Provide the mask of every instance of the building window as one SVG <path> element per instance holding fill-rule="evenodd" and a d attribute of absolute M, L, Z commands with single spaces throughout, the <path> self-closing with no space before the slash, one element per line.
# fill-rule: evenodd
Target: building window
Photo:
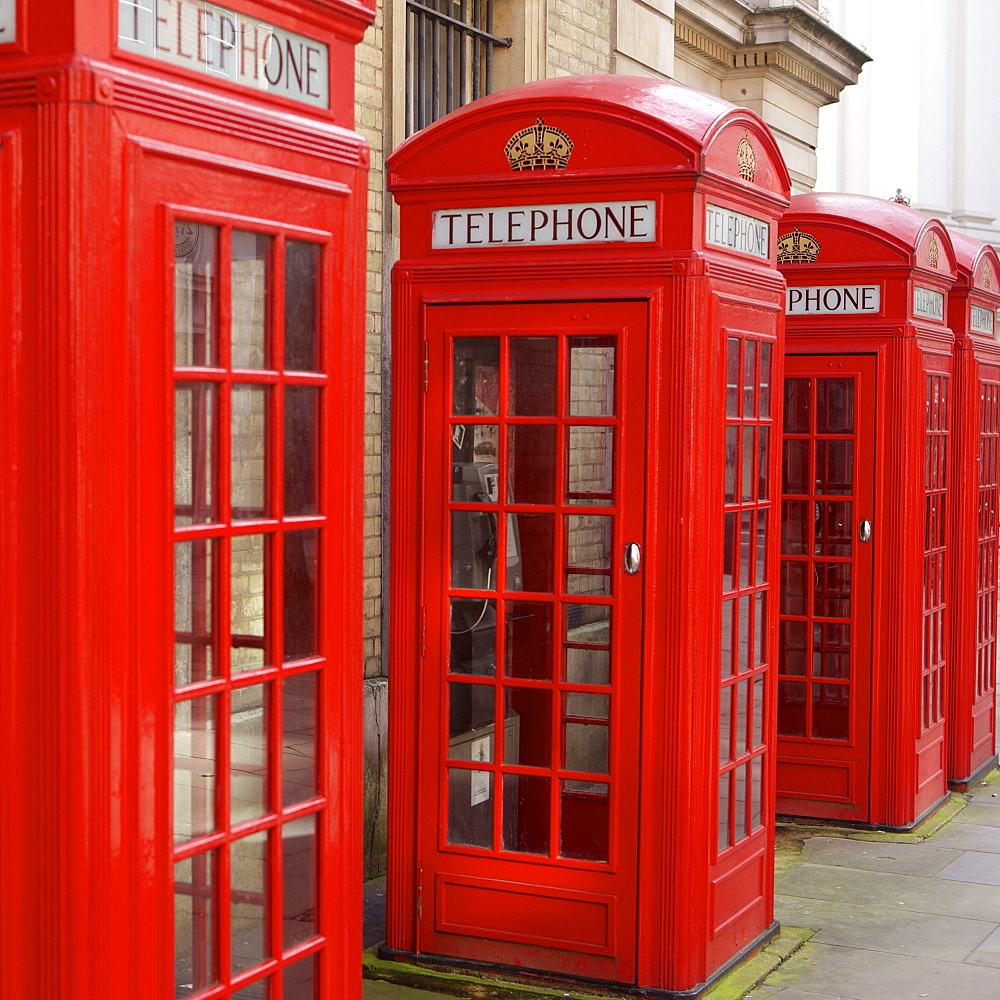
<path fill-rule="evenodd" d="M 407 0 L 406 133 L 410 135 L 447 113 L 492 91 L 494 49 L 510 47 L 511 39 L 493 35 L 493 0 Z"/>

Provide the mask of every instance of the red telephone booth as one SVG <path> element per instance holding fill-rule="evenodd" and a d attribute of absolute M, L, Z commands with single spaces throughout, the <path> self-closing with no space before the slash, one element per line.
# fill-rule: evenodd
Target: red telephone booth
<path fill-rule="evenodd" d="M 0 728 L 4 769 L 0 856 L 0 996 L 41 1000 L 194 997 L 206 1000 L 360 998 L 360 578 L 364 245 L 367 150 L 353 130 L 353 50 L 374 13 L 374 0 L 87 0 L 0 2 L 0 282 L 3 546 L 5 690 Z"/>
<path fill-rule="evenodd" d="M 787 202 L 788 177 L 772 136 L 756 116 L 710 96 L 661 81 L 611 76 L 571 78 L 522 86 L 473 103 L 415 135 L 390 158 L 390 186 L 401 207 L 401 258 L 394 272 L 394 411 L 390 854 L 387 953 L 616 984 L 616 988 L 695 991 L 772 932 L 771 716 L 773 482 L 777 456 L 772 385 L 780 375 L 782 281 L 773 264 L 775 225 Z"/>
<path fill-rule="evenodd" d="M 998 507 L 1000 503 L 997 444 L 1000 433 L 1000 345 L 997 341 L 997 310 L 1000 305 L 1000 260 L 994 248 L 961 234 L 952 233 L 958 277 L 949 297 L 949 319 L 956 336 L 953 407 L 954 411 L 954 458 L 951 467 L 953 550 L 951 604 L 952 625 L 946 714 L 948 727 L 948 781 L 959 789 L 970 786 L 995 764 L 998 553 Z"/>
<path fill-rule="evenodd" d="M 910 828 L 946 796 L 945 696 L 949 645 L 950 504 L 947 473 L 952 463 L 953 336 L 947 325 L 946 297 L 956 275 L 950 236 L 939 222 L 898 204 L 854 195 L 796 195 L 782 223 L 777 258 L 788 282 L 781 513 L 781 583 L 779 639 L 777 810 L 781 813 L 858 822 L 879 827 Z"/>

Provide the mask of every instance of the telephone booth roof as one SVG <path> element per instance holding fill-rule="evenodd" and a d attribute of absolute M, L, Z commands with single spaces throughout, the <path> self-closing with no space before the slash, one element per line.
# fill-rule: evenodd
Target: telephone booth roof
<path fill-rule="evenodd" d="M 489 95 L 457 110 L 412 136 L 389 157 L 389 187 L 404 201 L 407 191 L 432 185 L 436 188 L 486 184 L 527 186 L 529 181 L 547 187 L 556 181 L 585 182 L 599 175 L 606 178 L 656 177 L 658 185 L 674 187 L 680 177 L 693 187 L 693 175 L 705 175 L 737 189 L 752 200 L 785 206 L 790 193 L 789 175 L 773 135 L 756 113 L 677 83 L 619 75 L 591 75 L 559 78 L 524 84 Z M 520 171 L 505 151 L 513 136 L 541 121 L 549 128 L 564 132 L 571 142 L 567 161 L 555 169 Z"/>
<path fill-rule="evenodd" d="M 993 246 L 961 233 L 952 231 L 951 235 L 957 263 L 957 280 L 951 292 L 950 317 L 959 343 L 967 337 L 978 346 L 991 348 L 993 353 L 1000 351 L 996 335 L 996 314 L 1000 304 L 1000 256 Z M 994 313 L 991 318 L 985 313 Z"/>
<path fill-rule="evenodd" d="M 958 278 L 957 285 L 1000 299 L 1000 258 L 995 247 L 962 233 L 952 231 L 951 236 L 956 258 Z"/>
<path fill-rule="evenodd" d="M 949 284 L 954 280 L 956 264 L 950 233 L 941 222 L 905 205 L 865 195 L 837 193 L 807 193 L 793 196 L 788 211 L 782 220 L 779 237 L 784 237 L 797 227 L 815 237 L 821 246 L 814 262 L 792 262 L 779 260 L 783 268 L 872 265 L 923 270 Z"/>

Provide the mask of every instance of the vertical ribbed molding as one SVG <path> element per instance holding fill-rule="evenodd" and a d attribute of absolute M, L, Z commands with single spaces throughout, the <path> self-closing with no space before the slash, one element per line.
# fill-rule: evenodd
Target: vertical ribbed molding
<path fill-rule="evenodd" d="M 35 834 L 29 868 L 37 883 L 31 910 L 17 914 L 37 941 L 35 998 L 54 1000 L 132 995 L 123 959 L 130 949 L 130 911 L 122 864 L 129 853 L 121 822 L 124 800 L 121 736 L 128 695 L 136 587 L 127 574 L 130 460 L 127 398 L 128 344 L 125 332 L 120 158 L 113 153 L 109 110 L 94 103 L 98 86 L 111 91 L 81 64 L 42 71 L 37 82 L 37 147 L 25 154 L 34 171 L 33 215 L 26 215 L 25 298 L 33 307 L 27 311 L 24 338 L 22 537 L 24 568 L 24 659 L 17 666 L 31 687 L 25 730 L 32 733 L 35 797 L 31 813 L 22 818 Z"/>

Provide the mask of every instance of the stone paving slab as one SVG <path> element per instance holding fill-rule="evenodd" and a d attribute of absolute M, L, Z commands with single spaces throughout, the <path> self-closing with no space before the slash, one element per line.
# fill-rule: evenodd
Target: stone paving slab
<path fill-rule="evenodd" d="M 770 1000 L 770 998 L 777 998 L 777 1000 L 851 1000 L 842 993 L 833 994 L 825 992 L 803 991 L 796 989 L 789 989 L 779 986 L 759 986 L 746 996 L 745 1000 Z"/>
<path fill-rule="evenodd" d="M 895 955 L 861 949 L 809 942 L 767 980 L 767 986 L 786 986 L 786 992 L 775 994 L 782 1000 L 792 1000 L 788 990 L 800 990 L 803 998 L 812 999 L 833 987 L 838 992 L 824 995 L 858 1000 L 993 1000 L 1000 995 L 1000 977 L 996 969 L 938 960 Z"/>
<path fill-rule="evenodd" d="M 885 843 L 816 837 L 805 841 L 802 856 L 803 860 L 809 863 L 910 875 L 934 875 L 961 857 L 962 851 L 955 849 L 943 849 L 924 845 Z"/>
<path fill-rule="evenodd" d="M 919 877 L 805 864 L 787 875 L 775 886 L 778 896 L 802 897 L 837 902 L 855 900 L 861 902 L 943 915 L 988 920 L 1000 919 L 1000 887 L 981 886 L 971 893 L 967 883 L 939 880 L 929 881 Z"/>
<path fill-rule="evenodd" d="M 975 851 L 967 851 L 935 875 L 936 878 L 957 881 L 967 882 L 979 885 L 1000 886 L 1000 859 L 994 854 Z"/>
<path fill-rule="evenodd" d="M 1000 854 L 1000 828 L 964 823 L 960 825 L 956 823 L 941 832 L 934 837 L 934 846 L 962 850 L 972 850 Z"/>
<path fill-rule="evenodd" d="M 978 800 L 971 803 L 954 821 L 957 825 L 969 824 L 988 827 L 1000 828 L 1000 804 L 984 804 L 982 800 Z"/>
<path fill-rule="evenodd" d="M 811 941 L 845 947 L 956 962 L 965 961 L 988 941 L 1000 923 L 1000 913 L 995 921 L 953 917 L 879 905 L 833 902 L 783 897 L 778 901 L 776 916 L 782 924 L 813 928 L 816 932 Z"/>

